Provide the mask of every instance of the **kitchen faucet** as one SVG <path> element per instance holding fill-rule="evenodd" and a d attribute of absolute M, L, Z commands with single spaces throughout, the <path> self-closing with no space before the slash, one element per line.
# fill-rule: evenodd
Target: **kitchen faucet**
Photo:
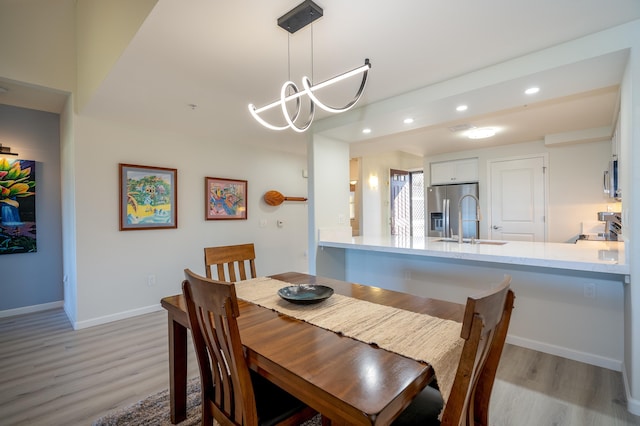
<path fill-rule="evenodd" d="M 458 212 L 458 243 L 461 244 L 463 243 L 463 228 L 462 223 L 463 225 L 462 214 L 462 204 L 463 200 L 467 197 L 471 197 L 475 200 L 476 204 L 476 218 L 474 221 L 479 223 L 481 219 L 481 213 L 480 209 L 479 200 L 475 195 L 471 194 L 466 194 L 461 197 L 459 201 Z"/>

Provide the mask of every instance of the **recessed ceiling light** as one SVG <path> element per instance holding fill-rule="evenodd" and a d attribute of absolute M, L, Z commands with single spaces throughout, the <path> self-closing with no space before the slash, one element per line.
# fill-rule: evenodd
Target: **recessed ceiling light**
<path fill-rule="evenodd" d="M 406 124 L 412 124 L 414 121 L 414 119 L 412 118 L 406 118 L 402 121 Z"/>
<path fill-rule="evenodd" d="M 366 128 L 362 130 L 362 133 L 365 134 L 370 134 L 372 130 L 370 128 Z"/>
<path fill-rule="evenodd" d="M 530 95 L 534 94 L 539 92 L 540 89 L 537 87 L 532 87 L 525 90 L 525 94 Z"/>
<path fill-rule="evenodd" d="M 496 133 L 496 129 L 489 127 L 485 127 L 481 128 L 476 128 L 472 129 L 467 132 L 467 137 L 471 139 L 482 139 L 491 137 L 495 135 Z"/>
<path fill-rule="evenodd" d="M 465 111 L 469 108 L 468 107 L 467 105 L 458 105 L 460 106 L 456 107 L 456 110 L 460 112 Z"/>

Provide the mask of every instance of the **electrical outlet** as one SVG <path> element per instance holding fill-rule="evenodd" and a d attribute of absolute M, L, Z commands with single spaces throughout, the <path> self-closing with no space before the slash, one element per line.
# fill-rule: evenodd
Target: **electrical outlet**
<path fill-rule="evenodd" d="M 156 276 L 152 274 L 147 276 L 147 285 L 150 287 L 152 287 L 156 285 Z"/>
<path fill-rule="evenodd" d="M 594 299 L 596 298 L 596 287 L 594 283 L 585 283 L 584 286 L 583 290 L 583 294 L 585 298 Z"/>

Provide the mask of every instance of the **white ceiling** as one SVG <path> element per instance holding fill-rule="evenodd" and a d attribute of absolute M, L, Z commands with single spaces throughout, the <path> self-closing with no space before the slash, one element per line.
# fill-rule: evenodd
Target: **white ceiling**
<path fill-rule="evenodd" d="M 131 122 L 228 143 L 266 144 L 277 149 L 304 153 L 307 135 L 291 131 L 273 132 L 254 122 L 247 109 L 249 102 L 261 106 L 278 98 L 281 84 L 290 77 L 299 84 L 301 76 L 310 74 L 313 59 L 313 81 L 321 81 L 361 65 L 367 57 L 373 65 L 364 95 L 356 108 L 437 83 L 514 58 L 640 18 L 639 0 L 503 0 L 467 1 L 406 0 L 392 1 L 352 0 L 316 0 L 324 10 L 323 18 L 290 36 L 276 24 L 277 18 L 299 4 L 301 0 L 249 0 L 235 1 L 195 0 L 159 0 L 136 36 L 82 113 Z M 536 140 L 549 134 L 611 125 L 617 102 L 617 89 L 627 57 L 621 54 L 542 73 L 520 81 L 509 81 L 464 94 L 440 103 L 405 105 L 399 112 L 376 117 L 375 124 L 360 120 L 323 129 L 324 134 L 352 143 L 352 155 L 396 149 L 419 155 L 467 149 L 468 140 L 446 128 L 459 124 L 500 126 L 501 132 L 487 144 Z M 539 97 L 522 101 L 521 86 L 533 81 L 543 87 Z M 469 111 L 462 117 L 449 114 L 458 101 L 483 106 Z M 397 135 L 400 114 L 411 114 L 416 121 L 410 130 Z M 347 102 L 358 87 L 355 81 L 341 93 Z M 366 141 L 360 131 L 363 124 L 375 129 Z M 288 44 L 290 49 L 290 73 L 288 67 Z M 327 115 L 317 114 L 316 122 Z"/>

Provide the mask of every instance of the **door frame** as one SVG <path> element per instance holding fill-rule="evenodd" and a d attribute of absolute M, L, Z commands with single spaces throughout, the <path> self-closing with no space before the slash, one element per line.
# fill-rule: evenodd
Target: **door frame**
<path fill-rule="evenodd" d="M 394 171 L 406 173 L 408 177 L 409 191 L 409 236 L 416 236 L 414 233 L 415 222 L 414 209 L 415 205 L 414 201 L 415 195 L 413 189 L 414 179 L 414 175 L 418 174 L 422 174 L 423 180 L 421 197 L 422 195 L 423 215 L 423 232 L 422 237 L 427 236 L 426 219 L 426 196 L 425 174 L 424 169 L 420 168 L 405 169 L 393 168 L 389 168 L 389 181 L 388 189 L 389 189 L 387 202 L 389 207 L 388 212 L 389 217 L 387 230 L 389 235 L 392 235 L 394 217 L 393 213 L 392 184 L 392 175 Z"/>
<path fill-rule="evenodd" d="M 543 178 L 544 204 L 543 208 L 544 216 L 544 240 L 548 242 L 549 220 L 549 157 L 548 153 L 544 152 L 542 153 L 536 153 L 487 159 L 486 166 L 486 177 L 487 220 L 485 221 L 486 231 L 486 235 L 491 235 L 492 202 L 491 183 L 491 169 L 492 163 L 502 162 L 507 161 L 524 160 L 536 158 L 543 158 Z"/>

